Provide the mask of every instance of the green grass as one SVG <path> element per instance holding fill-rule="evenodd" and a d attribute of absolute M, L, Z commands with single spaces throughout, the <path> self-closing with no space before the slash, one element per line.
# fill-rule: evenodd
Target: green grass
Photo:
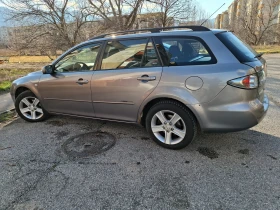
<path fill-rule="evenodd" d="M 35 70 L 25 69 L 0 69 L 0 78 L 3 79 L 7 80 L 8 79 L 12 78 L 17 77 L 17 78 L 25 75 Z"/>
<path fill-rule="evenodd" d="M 16 113 L 15 111 L 11 111 L 9 112 L 5 112 L 7 113 L 0 114 L 0 123 L 5 123 L 12 120 L 14 117 L 15 119 Z"/>
<path fill-rule="evenodd" d="M 34 71 L 35 70 L 23 69 L 0 69 L 0 92 L 2 91 L 6 91 L 10 89 L 13 80 L 14 81 L 16 79 L 26 75 L 29 73 Z"/>
<path fill-rule="evenodd" d="M 10 89 L 12 82 L 10 81 L 2 81 L 4 82 L 0 82 L 0 91 L 5 91 Z"/>

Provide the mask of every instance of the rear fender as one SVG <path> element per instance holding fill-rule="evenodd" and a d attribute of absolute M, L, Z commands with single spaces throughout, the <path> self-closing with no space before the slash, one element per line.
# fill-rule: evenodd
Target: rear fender
<path fill-rule="evenodd" d="M 137 122 L 140 122 L 142 117 L 143 111 L 147 104 L 148 104 L 152 101 L 158 99 L 168 99 L 175 100 L 182 103 L 183 104 L 192 111 L 195 116 L 199 122 L 201 124 L 200 119 L 196 112 L 196 110 L 191 106 L 188 105 L 193 104 L 198 104 L 198 102 L 195 97 L 193 97 L 191 93 L 187 91 L 185 87 L 174 87 L 168 86 L 170 87 L 166 87 L 160 86 L 162 87 L 157 87 L 155 91 L 147 98 L 143 101 L 139 109 L 138 114 L 138 118 Z"/>

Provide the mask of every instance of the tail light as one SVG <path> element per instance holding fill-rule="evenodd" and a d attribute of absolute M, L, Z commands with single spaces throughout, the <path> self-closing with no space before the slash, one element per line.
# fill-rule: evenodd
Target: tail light
<path fill-rule="evenodd" d="M 245 89 L 253 89 L 258 88 L 258 77 L 255 75 L 247 75 L 247 76 L 231 80 L 227 82 L 229 86 L 230 85 L 234 87 Z"/>

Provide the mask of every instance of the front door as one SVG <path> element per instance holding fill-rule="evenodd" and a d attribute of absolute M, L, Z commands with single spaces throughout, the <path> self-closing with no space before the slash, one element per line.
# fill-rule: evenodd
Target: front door
<path fill-rule="evenodd" d="M 43 99 L 43 103 L 46 109 L 50 112 L 86 116 L 94 116 L 94 114 L 91 97 L 91 80 L 96 59 L 99 52 L 100 47 L 101 43 L 97 43 L 76 48 L 68 53 L 59 60 L 55 65 L 55 70 L 53 74 L 44 74 L 41 78 L 39 85 L 39 89 Z"/>
<path fill-rule="evenodd" d="M 134 122 L 136 121 L 139 108 L 144 99 L 150 94 L 151 94 L 157 85 L 159 83 L 162 71 L 162 67 L 153 44 L 151 40 L 146 38 L 140 39 L 129 39 L 108 41 L 102 58 L 102 63 L 99 67 L 100 70 L 96 70 L 92 79 L 92 99 L 96 117 Z"/>

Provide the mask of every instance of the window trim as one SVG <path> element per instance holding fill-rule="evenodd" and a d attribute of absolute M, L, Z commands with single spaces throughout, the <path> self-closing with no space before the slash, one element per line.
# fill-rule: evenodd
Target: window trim
<path fill-rule="evenodd" d="M 153 37 L 149 37 L 146 44 L 145 48 L 144 55 L 141 62 L 141 67 L 139 68 L 148 68 L 159 67 L 163 67 L 161 58 L 159 54 L 158 53 L 158 49 L 157 51 L 156 46 L 153 39 L 151 38 Z M 156 55 L 157 58 L 159 62 L 159 66 L 155 66 L 145 67 L 142 66 L 143 62 L 144 59 L 147 52 L 147 48 L 150 41 L 151 42 L 153 47 L 154 47 Z"/>
<path fill-rule="evenodd" d="M 207 51 L 211 57 L 211 59 L 210 61 L 202 62 L 198 62 L 190 64 L 174 66 L 173 65 L 169 65 L 168 61 L 163 62 L 164 60 L 162 57 L 162 63 L 163 63 L 165 67 L 170 67 L 189 66 L 206 65 L 214 65 L 218 63 L 218 61 L 216 57 L 210 48 L 205 41 L 201 38 L 196 36 L 180 35 L 168 35 L 166 36 L 154 36 L 153 38 L 156 44 L 159 39 L 162 43 L 162 39 L 171 38 L 177 38 L 192 39 L 200 42 L 204 47 Z M 165 53 L 168 58 L 168 56 L 166 53 L 166 51 L 165 49 Z"/>
<path fill-rule="evenodd" d="M 87 43 L 80 45 L 74 47 L 67 51 L 56 60 L 52 63 L 52 65 L 54 69 L 54 71 L 55 71 L 55 66 L 55 65 L 68 55 L 74 51 L 80 48 L 96 44 L 100 44 L 100 48 L 97 55 L 95 65 L 94 63 L 93 70 L 83 71 L 61 72 L 60 71 L 59 73 L 70 73 L 85 72 L 93 72 L 95 69 L 97 65 L 97 63 L 99 60 L 100 54 L 104 44 L 104 41 L 99 41 L 97 42 L 93 42 Z M 58 73 L 57 71 L 54 73 Z"/>
<path fill-rule="evenodd" d="M 164 63 L 161 56 L 160 55 L 160 54 L 156 46 L 156 44 L 154 38 L 155 37 L 150 37 L 150 41 L 151 40 L 155 50 L 161 66 L 162 68 L 164 65 Z"/>
<path fill-rule="evenodd" d="M 121 41 L 132 40 L 139 40 L 144 39 L 148 40 L 146 42 L 144 54 L 146 51 L 147 46 L 149 42 L 150 41 L 151 41 L 156 51 L 158 60 L 159 60 L 160 66 L 143 67 L 131 68 L 132 69 L 150 68 L 154 68 L 163 67 L 163 64 L 161 58 L 157 52 L 157 50 L 153 38 L 152 40 L 152 36 L 148 36 L 146 37 L 142 37 L 124 38 L 110 38 L 104 41 L 103 47 L 101 51 L 100 52 L 100 57 L 98 63 L 98 64 L 94 70 L 95 71 L 110 71 L 114 70 L 115 71 L 119 70 L 123 70 L 125 69 L 101 69 L 102 64 L 103 56 L 105 52 L 106 48 L 108 42 L 117 40 Z M 126 70 L 130 70 L 128 69 L 130 68 L 126 69 Z M 141 62 L 142 64 L 142 61 Z"/>

